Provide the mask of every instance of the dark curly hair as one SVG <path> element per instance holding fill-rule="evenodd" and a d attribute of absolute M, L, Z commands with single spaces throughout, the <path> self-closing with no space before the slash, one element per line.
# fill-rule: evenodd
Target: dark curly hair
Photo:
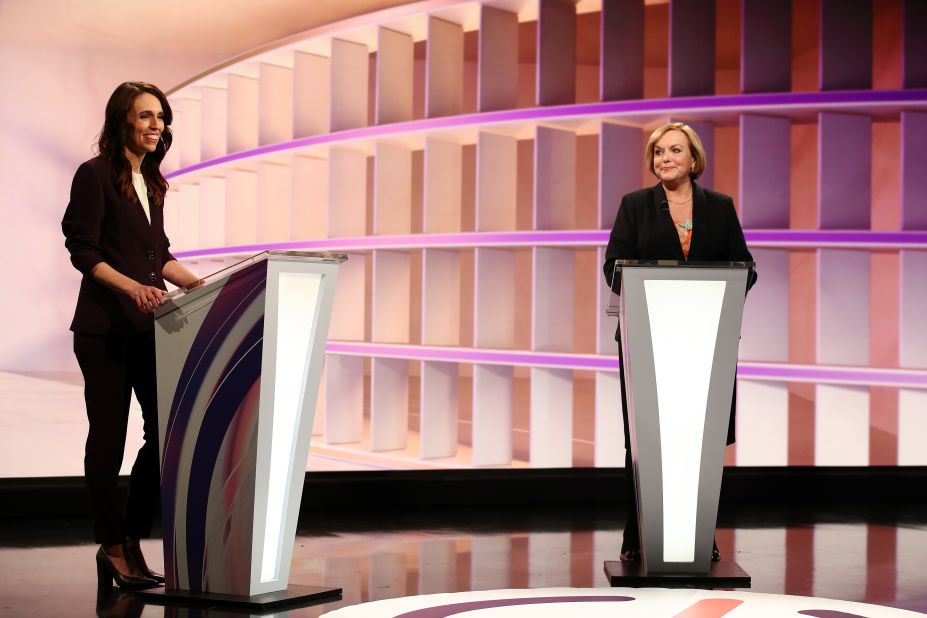
<path fill-rule="evenodd" d="M 143 82 L 124 82 L 117 87 L 110 97 L 106 106 L 104 124 L 97 141 L 96 147 L 98 154 L 108 159 L 115 170 L 120 191 L 125 197 L 133 201 L 137 201 L 132 181 L 131 168 L 125 154 L 128 117 L 136 98 L 145 93 L 155 96 L 162 106 L 164 127 L 155 151 L 146 154 L 142 161 L 141 170 L 148 188 L 156 203 L 162 203 L 169 184 L 160 171 L 160 164 L 172 142 L 172 133 L 170 128 L 173 118 L 171 107 L 164 93 L 154 85 Z"/>

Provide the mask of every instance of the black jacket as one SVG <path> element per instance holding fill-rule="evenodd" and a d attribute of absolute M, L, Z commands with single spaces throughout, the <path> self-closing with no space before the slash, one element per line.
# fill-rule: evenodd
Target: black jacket
<path fill-rule="evenodd" d="M 683 254 L 676 229 L 668 208 L 665 192 L 661 184 L 627 194 L 622 199 L 606 250 L 603 268 L 607 283 L 611 285 L 615 261 L 620 259 L 635 260 L 672 260 L 694 262 L 721 261 L 754 261 L 748 248 L 731 197 L 701 187 L 692 182 L 693 194 L 692 236 L 688 260 Z M 620 374 L 626 448 L 630 448 L 624 369 L 621 366 Z M 734 442 L 736 402 L 736 381 L 727 440 L 728 445 Z M 757 279 L 756 272 L 751 269 L 748 280 L 748 291 Z M 620 328 L 615 337 L 620 346 Z"/>
<path fill-rule="evenodd" d="M 153 315 L 140 313 L 131 299 L 96 282 L 90 275 L 91 268 L 103 261 L 122 274 L 138 282 L 164 289 L 162 270 L 165 263 L 174 259 L 169 250 L 169 242 L 164 231 L 163 204 L 154 202 L 149 193 L 150 224 L 140 203 L 126 198 L 119 193 L 115 171 L 107 158 L 97 157 L 80 165 L 73 180 L 69 202 L 61 224 L 72 263 L 83 275 L 71 330 L 83 334 L 141 334 L 153 330 Z"/>

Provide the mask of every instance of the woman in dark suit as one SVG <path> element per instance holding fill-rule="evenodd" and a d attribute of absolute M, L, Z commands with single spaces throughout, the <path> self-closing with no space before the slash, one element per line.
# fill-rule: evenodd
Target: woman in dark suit
<path fill-rule="evenodd" d="M 651 134 L 645 149 L 645 164 L 660 181 L 656 185 L 626 195 L 622 198 L 605 254 L 604 273 L 610 287 L 616 260 L 733 261 L 752 261 L 731 197 L 699 187 L 695 181 L 705 170 L 706 158 L 704 149 L 698 136 L 692 128 L 679 122 L 662 125 Z M 620 558 L 625 561 L 640 561 L 640 537 L 635 490 L 633 481 L 624 370 L 621 366 L 620 378 L 626 453 L 628 511 Z M 728 431 L 727 444 L 734 443 L 736 390 L 735 389 Z M 748 289 L 755 283 L 756 275 L 752 270 L 748 279 Z M 714 561 L 721 560 L 716 545 L 711 556 Z M 616 332 L 616 340 L 620 341 L 620 332 Z"/>
<path fill-rule="evenodd" d="M 147 568 L 138 540 L 150 536 L 160 485 L 153 312 L 162 303 L 165 279 L 181 287 L 195 284 L 199 279 L 171 256 L 163 222 L 163 201 L 168 185 L 158 167 L 171 143 L 172 111 L 164 94 L 154 85 L 131 81 L 118 86 L 107 103 L 104 124 L 97 143 L 98 156 L 82 164 L 76 172 L 62 226 L 72 263 L 83 275 L 71 329 L 74 334 L 74 351 L 83 375 L 89 427 L 85 453 L 85 477 L 93 509 L 95 541 L 101 544 L 96 556 L 100 584 L 109 585 L 113 581 L 125 589 L 156 586 L 164 577 Z M 144 442 L 133 465 L 125 511 L 117 502 L 117 479 L 124 452 L 130 397 L 133 390 L 143 411 Z"/>

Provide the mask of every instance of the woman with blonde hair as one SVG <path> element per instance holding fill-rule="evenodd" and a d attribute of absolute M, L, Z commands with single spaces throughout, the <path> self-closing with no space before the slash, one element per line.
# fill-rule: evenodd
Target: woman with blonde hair
<path fill-rule="evenodd" d="M 606 250 L 604 268 L 605 277 L 611 287 L 615 260 L 673 260 L 684 262 L 752 261 L 731 197 L 703 188 L 695 182 L 706 169 L 706 155 L 700 139 L 692 127 L 680 122 L 671 122 L 658 127 L 648 139 L 644 154 L 647 167 L 659 181 L 654 186 L 629 193 L 622 198 Z M 641 547 L 635 490 L 632 469 L 624 369 L 620 368 L 620 378 L 626 453 L 625 466 L 627 477 L 628 512 L 621 551 L 622 561 L 640 561 Z M 734 442 L 736 390 L 735 386 L 727 439 L 728 445 Z M 751 270 L 748 280 L 748 289 L 756 282 L 756 273 Z M 721 560 L 716 545 L 711 556 L 713 561 Z M 616 332 L 616 340 L 620 341 L 620 332 Z"/>

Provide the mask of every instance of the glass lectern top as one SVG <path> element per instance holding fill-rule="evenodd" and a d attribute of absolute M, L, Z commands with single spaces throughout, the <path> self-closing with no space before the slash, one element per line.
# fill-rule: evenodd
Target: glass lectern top
<path fill-rule="evenodd" d="M 606 315 L 613 316 L 619 316 L 619 299 L 622 268 L 684 268 L 688 269 L 709 268 L 734 268 L 755 269 L 755 262 L 749 261 L 688 261 L 666 260 L 616 260 L 614 266 L 609 304 L 606 308 Z"/>
<path fill-rule="evenodd" d="M 739 261 L 688 261 L 666 260 L 615 260 L 615 272 L 619 272 L 624 267 L 676 267 L 699 268 L 755 268 L 755 262 Z"/>
<path fill-rule="evenodd" d="M 226 278 L 235 273 L 254 264 L 268 259 L 279 260 L 292 260 L 309 261 L 323 263 L 341 263 L 348 259 L 345 253 L 295 251 L 268 250 L 259 253 L 204 277 L 195 283 L 172 291 L 164 295 L 164 301 L 175 300 L 194 290 L 199 289 Z"/>

